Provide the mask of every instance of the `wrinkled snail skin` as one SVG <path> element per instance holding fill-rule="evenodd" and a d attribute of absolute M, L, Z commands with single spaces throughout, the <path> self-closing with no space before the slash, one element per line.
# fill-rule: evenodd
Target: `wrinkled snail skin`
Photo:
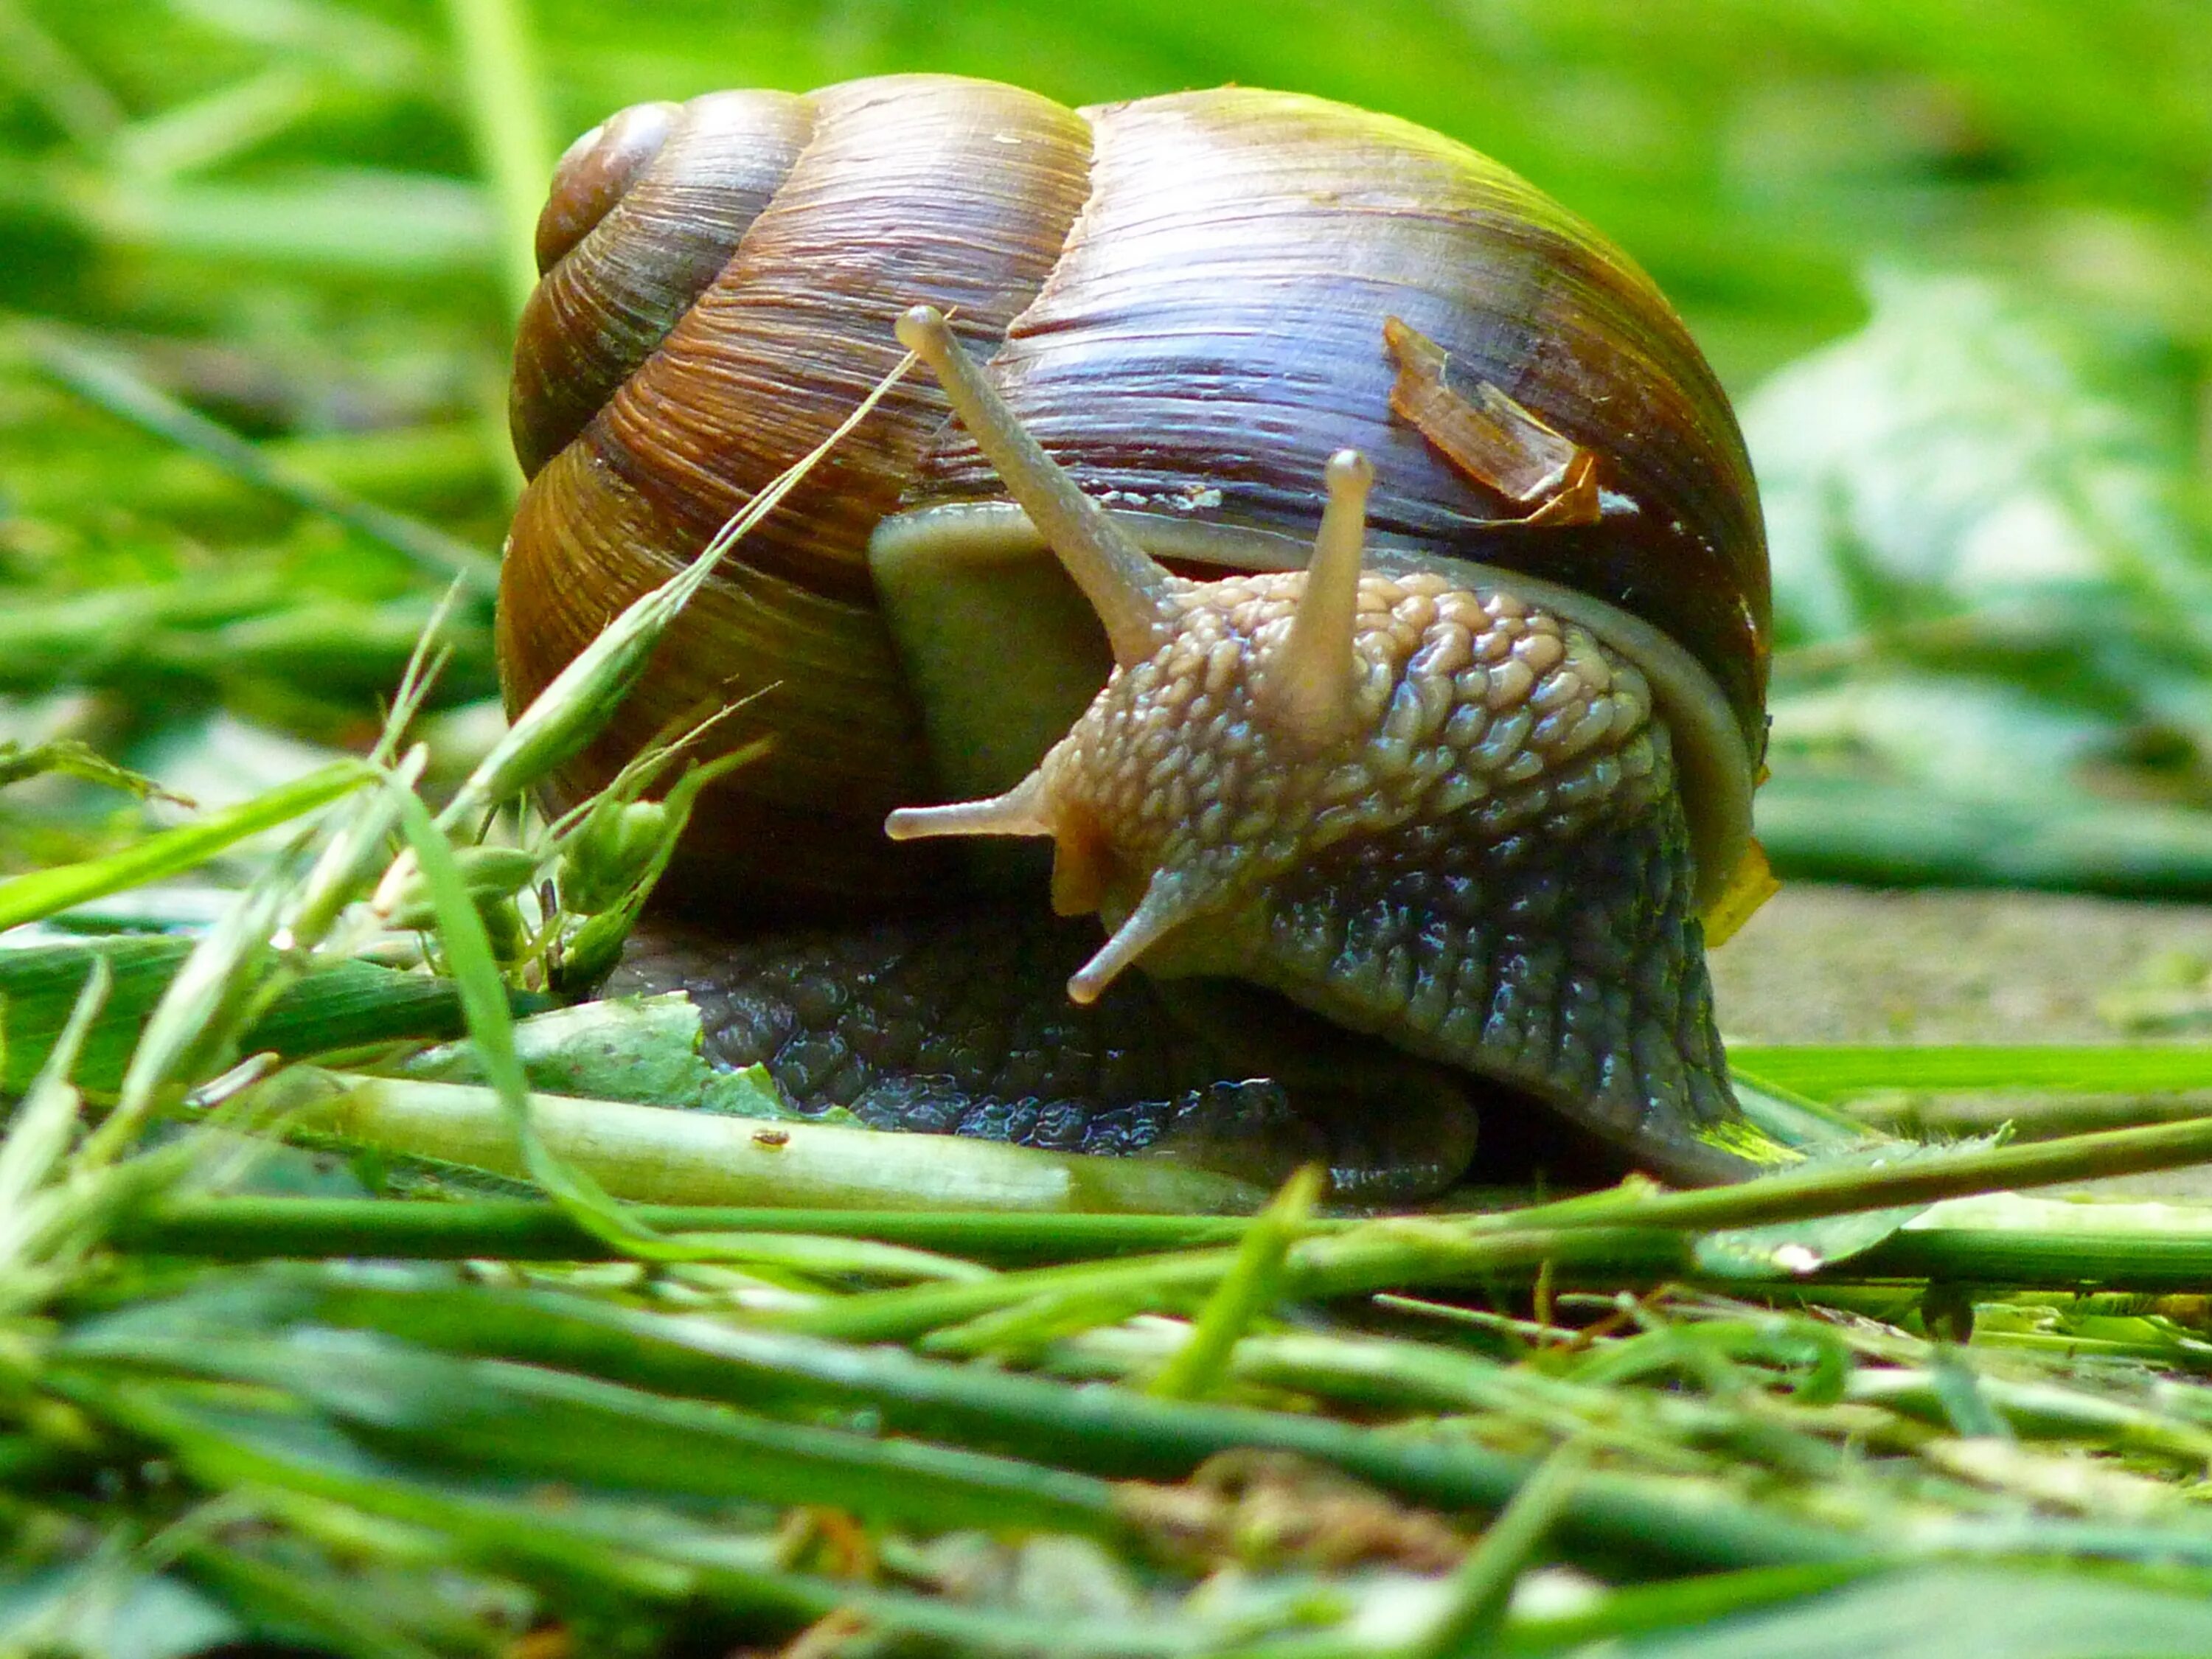
<path fill-rule="evenodd" d="M 1176 1144 L 1247 1170 L 1322 1155 L 1352 1193 L 1389 1198 L 1449 1183 L 1468 1159 L 1474 1114 L 1547 1108 L 1672 1181 L 1741 1176 L 1760 1153 L 1728 1089 L 1697 920 L 1742 854 L 1763 722 L 1768 603 L 1756 497 L 1728 404 L 1670 309 L 1625 258 L 1510 173 L 1423 129 L 1311 99 L 1231 88 L 1073 112 L 1012 88 L 918 76 L 793 94 L 738 93 L 623 112 L 571 149 L 540 228 L 541 282 L 518 341 L 514 427 L 531 482 L 511 536 L 499 636 L 509 701 L 524 702 L 625 602 L 678 568 L 737 507 L 831 429 L 911 344 L 927 361 L 748 542 L 664 643 L 650 675 L 559 788 L 580 796 L 671 720 L 750 694 L 778 746 L 702 809 L 688 863 L 759 920 L 731 933 L 670 928 L 642 941 L 617 983 L 690 989 L 720 1059 L 765 1061 L 803 1105 L 848 1107 L 865 1121 L 1115 1152 Z M 944 864 L 882 836 L 1048 836 L 1056 907 L 1106 922 L 1053 921 L 1036 864 Z"/>
<path fill-rule="evenodd" d="M 1340 1201 L 1384 1203 L 1442 1188 L 1468 1165 L 1476 1127 L 1461 1089 L 1442 1070 L 1330 1034 L 1291 1079 L 1276 1034 L 1268 1008 L 1219 985 L 1206 1022 L 1171 1009 L 1146 975 L 1127 975 L 1091 1006 L 1072 1004 L 1064 983 L 1099 944 L 1096 922 L 1055 918 L 1042 904 L 985 896 L 946 911 L 817 928 L 777 927 L 735 934 L 665 921 L 640 930 L 608 994 L 684 991 L 700 1006 L 708 1059 L 734 1067 L 765 1063 L 787 1097 L 811 1109 L 841 1109 L 872 1128 L 983 1135 L 1059 1152 L 1115 1154 L 1165 1151 L 1250 1181 L 1274 1183 L 1303 1163 L 1326 1162 Z"/>

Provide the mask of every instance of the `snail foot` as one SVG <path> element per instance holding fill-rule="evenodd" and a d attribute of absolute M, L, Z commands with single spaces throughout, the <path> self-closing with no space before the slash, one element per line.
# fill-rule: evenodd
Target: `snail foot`
<path fill-rule="evenodd" d="M 1325 1164 L 1339 1201 L 1370 1205 L 1413 1201 L 1443 1189 L 1463 1172 L 1474 1149 L 1474 1118 L 1441 1068 L 1390 1053 L 1379 1043 L 1325 1030 L 1311 1016 L 1249 988 L 1192 982 L 1164 988 L 1130 975 L 1088 1007 L 1068 1003 L 1062 983 L 1096 945 L 1095 924 L 1056 919 L 1013 902 L 874 924 L 771 931 L 738 939 L 658 918 L 640 927 L 605 992 L 612 995 L 683 991 L 700 1008 L 707 1058 L 726 1067 L 763 1064 L 793 1107 L 812 1115 L 841 1109 L 874 1129 L 985 1137 L 1064 1153 L 1160 1156 L 1268 1185 L 1309 1162 Z"/>

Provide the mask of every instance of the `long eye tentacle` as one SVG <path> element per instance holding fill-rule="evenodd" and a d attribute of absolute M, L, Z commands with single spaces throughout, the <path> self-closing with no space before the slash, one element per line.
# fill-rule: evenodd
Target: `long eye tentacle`
<path fill-rule="evenodd" d="M 958 344 L 944 314 L 933 307 L 921 304 L 902 313 L 896 325 L 898 339 L 933 369 L 958 417 L 1091 605 L 1105 628 L 1117 662 L 1126 666 L 1157 651 L 1172 622 L 1169 601 L 1175 579 L 1081 491 L 1026 430 Z"/>

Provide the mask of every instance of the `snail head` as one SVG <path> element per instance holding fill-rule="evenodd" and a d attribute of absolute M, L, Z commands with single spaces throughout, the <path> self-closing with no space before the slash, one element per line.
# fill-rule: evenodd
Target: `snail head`
<path fill-rule="evenodd" d="M 931 307 L 902 316 L 899 338 L 934 371 L 961 419 L 1099 616 L 1114 650 L 1114 673 L 1075 726 L 1013 789 L 986 799 L 893 812 L 885 828 L 895 839 L 947 836 L 1050 836 L 1054 844 L 1053 902 L 1064 915 L 1099 911 L 1113 933 L 1067 987 L 1075 1001 L 1091 1002 L 1133 961 L 1166 975 L 1244 971 L 1297 910 L 1328 906 L 1330 871 L 1366 887 L 1378 863 L 1419 863 L 1439 837 L 1472 833 L 1492 845 L 1543 820 L 1571 830 L 1596 816 L 1636 813 L 1666 784 L 1667 756 L 1643 678 L 1579 628 L 1504 592 L 1455 585 L 1444 574 L 1363 570 L 1364 514 L 1373 470 L 1357 451 L 1339 451 L 1323 470 L 1324 508 L 1308 569 L 1188 581 L 1158 564 L 1074 484 L 1021 427 Z"/>

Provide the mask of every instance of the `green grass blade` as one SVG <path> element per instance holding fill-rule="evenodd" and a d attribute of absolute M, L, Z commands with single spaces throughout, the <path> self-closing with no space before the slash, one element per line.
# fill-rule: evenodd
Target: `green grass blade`
<path fill-rule="evenodd" d="M 775 1206 L 928 1210 L 942 1204 L 1026 1212 L 1146 1210 L 1218 1213 L 1255 1211 L 1265 1201 L 1265 1188 L 1167 1160 L 1079 1157 L 975 1138 L 910 1136 L 842 1126 L 761 1119 L 530 1091 L 526 1097 L 535 1143 L 514 1141 L 509 1099 L 492 1087 L 334 1074 L 290 1082 L 295 1103 L 319 1129 L 356 1143 L 533 1180 L 547 1158 L 588 1176 L 592 1187 L 628 1200 L 674 1206 Z M 641 1247 L 645 1236 L 621 1231 L 609 1240 Z"/>
<path fill-rule="evenodd" d="M 392 550 L 429 575 L 465 583 L 474 593 L 486 599 L 496 593 L 498 561 L 434 526 L 364 501 L 268 455 L 246 441 L 155 388 L 118 363 L 49 328 L 21 330 L 30 357 L 50 376 L 109 412 L 212 462 L 227 472 L 303 508 L 325 515 Z"/>
<path fill-rule="evenodd" d="M 5 1239 L 10 1227 L 4 1218 L 15 1213 L 59 1161 L 76 1127 L 81 1103 L 71 1081 L 87 1036 L 105 1004 L 113 981 L 104 963 L 95 961 L 86 976 L 68 1018 L 7 1124 L 4 1138 L 0 1139 L 0 1239 Z M 0 1262 L 8 1259 L 12 1251 L 0 1244 Z"/>
<path fill-rule="evenodd" d="M 1276 1198 L 1245 1231 L 1234 1262 L 1194 1321 L 1188 1338 L 1147 1385 L 1147 1392 L 1163 1399 L 1200 1399 L 1213 1393 L 1225 1375 L 1238 1340 L 1279 1300 L 1285 1257 L 1301 1234 L 1327 1176 L 1320 1168 L 1310 1166 L 1296 1172 Z"/>
<path fill-rule="evenodd" d="M 46 1062 L 88 976 L 97 967 L 110 975 L 113 988 L 83 1045 L 74 1077 L 83 1088 L 111 1092 L 118 1085 L 144 1021 L 193 947 L 190 940 L 171 938 L 111 937 L 0 951 L 0 1029 L 5 1031 L 7 1060 L 0 1073 L 0 1089 L 20 1092 Z M 457 1037 L 466 1029 L 452 981 L 348 960 L 317 969 L 282 992 L 239 1036 L 242 1052 L 270 1051 L 287 1060 L 408 1039 L 440 1040 Z M 519 1014 L 542 1009 L 547 999 L 515 991 L 509 998 Z"/>
<path fill-rule="evenodd" d="M 582 1370 L 636 1387 L 816 1419 L 823 1410 L 872 1410 L 893 1431 L 1023 1453 L 1102 1475 L 1175 1477 L 1233 1448 L 1269 1449 L 1308 1455 L 1413 1500 L 1451 1510 L 1493 1510 L 1505 1504 L 1535 1465 L 1467 1442 L 1399 1433 L 1286 1412 L 1153 1399 L 1130 1390 L 1082 1388 L 905 1353 L 646 1313 L 555 1293 L 386 1288 L 291 1269 L 280 1277 L 234 1281 L 264 1322 L 313 1320 L 389 1331 L 455 1351 Z M 1710 1567 L 1830 1560 L 1864 1553 L 1867 1542 L 1717 1493 L 1596 1472 L 1577 1486 L 1562 1531 L 1577 1550 L 1615 1550 Z M 118 1322 L 107 1340 L 120 1352 L 153 1340 L 146 1321 Z M 184 1304 L 171 1318 L 196 1318 Z"/>
<path fill-rule="evenodd" d="M 440 935 L 472 1040 L 526 1172 L 580 1224 L 610 1243 L 630 1249 L 651 1245 L 652 1236 L 621 1216 L 603 1188 L 548 1152 L 538 1133 L 526 1078 L 516 1047 L 505 983 L 451 845 L 413 791 L 394 788 L 403 834 L 427 884 L 440 921 Z"/>
<path fill-rule="evenodd" d="M 276 1340 L 228 1336 L 217 1328 L 165 1340 L 136 1328 L 105 1342 L 96 1324 L 63 1344 L 68 1364 L 106 1365 L 283 1389 L 390 1456 L 432 1474 L 450 1466 L 496 1468 L 511 1478 L 563 1482 L 580 1488 L 732 1502 L 839 1505 L 872 1519 L 924 1527 L 1000 1527 L 1111 1535 L 1121 1529 L 1106 1483 L 1007 1458 L 785 1421 L 772 1423 L 721 1407 L 666 1398 L 620 1385 L 498 1360 L 457 1359 L 373 1335 L 304 1328 Z"/>
<path fill-rule="evenodd" d="M 1584 1473 L 1585 1459 L 1570 1445 L 1547 1457 L 1514 1495 L 1453 1576 L 1449 1601 L 1436 1625 L 1405 1650 L 1405 1659 L 1458 1659 L 1458 1656 L 1492 1652 L 1504 1625 L 1513 1588 L 1548 1533 L 1567 1510 L 1574 1486 Z"/>
<path fill-rule="evenodd" d="M 341 761 L 243 803 L 151 836 L 116 854 L 14 878 L 0 884 L 0 930 L 40 919 L 74 905 L 184 872 L 245 839 L 317 810 L 378 776 L 374 769 L 362 763 Z"/>
<path fill-rule="evenodd" d="M 633 1515 L 617 1524 L 562 1514 L 533 1499 L 503 1500 L 447 1480 L 408 1477 L 362 1462 L 283 1412 L 216 1408 L 184 1391 L 75 1371 L 56 1374 L 55 1389 L 90 1415 L 166 1449 L 192 1479 L 221 1490 L 244 1485 L 270 1494 L 297 1494 L 419 1529 L 439 1541 L 451 1563 L 485 1567 L 594 1601 L 613 1595 L 669 1607 L 708 1608 L 754 1621 L 750 1627 L 792 1628 L 847 1607 L 883 1629 L 932 1637 L 966 1651 L 1024 1656 L 1046 1650 L 1073 1656 L 1173 1656 L 1200 1650 L 1200 1640 L 1181 1620 L 1137 1625 L 968 1608 L 932 1598 L 744 1563 L 722 1532 L 703 1534 L 662 1511 L 648 1527 Z"/>
<path fill-rule="evenodd" d="M 447 9 L 457 41 L 471 123 L 495 208 L 500 234 L 500 267 L 510 313 L 519 315 L 538 279 L 533 251 L 536 219 L 557 155 L 544 110 L 542 82 L 524 0 L 447 0 Z"/>
<path fill-rule="evenodd" d="M 2212 1042 L 2090 1045 L 1741 1045 L 1730 1050 L 1730 1066 L 1752 1081 L 1829 1101 L 1876 1090 L 2063 1091 L 2161 1093 L 2212 1089 Z"/>
<path fill-rule="evenodd" d="M 131 1248 L 228 1260 L 362 1255 L 437 1259 L 501 1255 L 521 1261 L 601 1259 L 608 1248 L 552 1204 L 516 1200 L 395 1203 L 380 1200 L 237 1197 L 177 1199 L 131 1221 Z M 664 1231 L 790 1232 L 838 1236 L 944 1251 L 1016 1266 L 1237 1243 L 1248 1222 L 1235 1218 L 1172 1214 L 790 1208 L 680 1207 L 641 1204 L 633 1212 L 640 1220 Z M 1320 1231 L 1349 1224 L 1316 1219 Z"/>

